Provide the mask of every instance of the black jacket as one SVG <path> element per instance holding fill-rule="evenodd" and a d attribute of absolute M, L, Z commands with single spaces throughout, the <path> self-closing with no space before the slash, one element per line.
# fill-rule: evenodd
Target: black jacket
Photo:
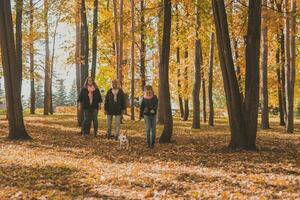
<path fill-rule="evenodd" d="M 83 87 L 80 93 L 77 101 L 81 103 L 82 103 L 82 108 L 85 109 L 99 109 L 99 103 L 102 103 L 103 101 L 99 90 L 97 87 L 93 93 L 93 100 L 91 105 L 90 102 L 88 95 L 88 89 Z"/>
<path fill-rule="evenodd" d="M 114 101 L 114 96 L 112 92 L 112 89 L 109 89 L 105 97 L 105 101 L 104 108 L 108 116 L 109 115 L 121 115 L 123 110 L 127 109 L 126 108 L 126 98 L 124 93 L 122 89 L 119 89 L 119 91 L 117 95 L 117 102 Z"/>
<path fill-rule="evenodd" d="M 140 112 L 140 118 L 141 118 L 145 115 L 149 116 L 150 115 L 156 115 L 157 113 L 158 103 L 158 99 L 156 95 L 154 95 L 153 98 L 149 99 L 147 99 L 143 98 L 141 103 Z M 155 112 L 151 112 L 152 109 Z"/>

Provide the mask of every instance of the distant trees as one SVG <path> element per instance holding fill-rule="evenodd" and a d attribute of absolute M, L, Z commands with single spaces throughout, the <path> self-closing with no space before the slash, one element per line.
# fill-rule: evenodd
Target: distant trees
<path fill-rule="evenodd" d="M 64 79 L 59 79 L 55 82 L 57 83 L 56 86 L 56 91 L 54 95 L 54 105 L 57 106 L 64 106 L 68 105 L 68 99 L 65 86 L 64 83 Z"/>

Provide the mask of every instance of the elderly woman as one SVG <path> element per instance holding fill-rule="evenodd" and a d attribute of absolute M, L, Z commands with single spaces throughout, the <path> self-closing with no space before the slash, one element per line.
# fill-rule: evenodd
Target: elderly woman
<path fill-rule="evenodd" d="M 83 116 L 82 131 L 82 135 L 85 136 L 88 134 L 88 131 L 91 121 L 93 121 L 94 129 L 94 136 L 98 135 L 97 134 L 98 126 L 98 112 L 100 105 L 102 102 L 102 98 L 99 90 L 97 85 L 92 77 L 88 77 L 86 80 L 84 85 L 80 93 L 78 98 L 79 106 L 81 106 L 83 110 Z"/>
<path fill-rule="evenodd" d="M 122 89 L 120 88 L 118 80 L 113 80 L 111 89 L 109 89 L 106 95 L 105 100 L 104 108 L 107 116 L 107 127 L 108 125 L 107 136 L 109 138 L 113 138 L 113 137 L 117 140 L 119 136 L 120 130 L 121 119 L 121 115 L 126 111 L 126 98 L 124 93 Z M 112 130 L 112 120 L 114 115 L 115 117 L 115 137 L 111 134 Z"/>

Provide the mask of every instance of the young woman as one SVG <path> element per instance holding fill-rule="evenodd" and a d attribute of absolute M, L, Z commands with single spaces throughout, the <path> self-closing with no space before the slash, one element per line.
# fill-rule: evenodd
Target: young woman
<path fill-rule="evenodd" d="M 94 135 L 96 138 L 98 127 L 98 111 L 100 107 L 102 102 L 102 98 L 99 90 L 98 87 L 92 77 L 88 77 L 86 80 L 84 85 L 80 93 L 78 98 L 78 102 L 81 107 L 83 111 L 82 134 L 84 136 L 88 134 L 89 129 L 91 121 L 93 121 L 94 129 Z"/>
<path fill-rule="evenodd" d="M 144 94 L 141 104 L 140 111 L 140 119 L 143 118 L 144 118 L 146 129 L 146 140 L 148 147 L 149 148 L 153 148 L 155 143 L 156 133 L 156 116 L 158 105 L 158 99 L 156 95 L 154 95 L 154 92 L 152 86 L 148 85 L 145 87 Z"/>
<path fill-rule="evenodd" d="M 123 114 L 126 112 L 126 106 L 125 95 L 123 91 L 120 87 L 119 85 L 120 85 L 118 80 L 113 80 L 111 89 L 109 89 L 105 97 L 105 100 L 104 109 L 107 116 L 107 126 L 108 128 L 107 133 L 107 137 L 110 138 L 115 138 L 115 140 L 118 140 L 120 132 L 121 116 Z M 115 117 L 115 136 L 112 136 L 112 121 L 114 115 Z"/>

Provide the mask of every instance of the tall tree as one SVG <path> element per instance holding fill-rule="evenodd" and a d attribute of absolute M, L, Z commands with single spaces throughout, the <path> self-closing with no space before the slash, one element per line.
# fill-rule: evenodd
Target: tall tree
<path fill-rule="evenodd" d="M 203 118 L 203 122 L 205 123 L 207 122 L 207 118 L 206 103 L 206 85 L 203 71 L 202 74 L 202 106 L 203 110 L 202 108 Z"/>
<path fill-rule="evenodd" d="M 82 0 L 81 3 L 81 52 L 81 58 L 84 59 L 84 63 L 82 60 L 81 65 L 81 85 L 83 86 L 86 79 L 88 75 L 89 67 L 89 32 L 88 27 L 87 16 L 85 0 Z"/>
<path fill-rule="evenodd" d="M 7 108 L 7 113 L 9 128 L 9 139 L 29 139 L 30 137 L 27 132 L 24 125 L 23 116 L 23 111 L 21 101 L 21 90 L 20 85 L 21 79 L 20 73 L 22 73 L 21 69 L 17 65 L 17 59 L 15 42 L 14 37 L 12 17 L 11 8 L 11 4 L 10 0 L 0 1 L 0 42 L 2 62 L 5 82 L 5 89 Z"/>
<path fill-rule="evenodd" d="M 183 121 L 187 121 L 189 117 L 189 95 L 188 90 L 189 86 L 188 73 L 188 65 L 186 64 L 184 68 L 183 75 L 184 94 L 186 94 L 182 97 L 184 97 L 184 112 Z M 188 51 L 189 50 L 185 49 L 184 56 L 185 62 L 187 62 L 188 58 Z"/>
<path fill-rule="evenodd" d="M 95 79 L 96 70 L 97 60 L 97 42 L 98 24 L 98 0 L 94 0 L 94 8 L 93 25 L 92 48 L 92 61 L 91 72 L 91 76 Z"/>
<path fill-rule="evenodd" d="M 35 80 L 34 71 L 35 73 L 34 66 L 34 9 L 33 0 L 30 0 L 29 11 L 29 38 L 30 36 L 29 45 L 30 63 L 30 103 L 30 112 L 31 114 L 35 114 L 35 105 L 36 101 L 35 90 Z"/>
<path fill-rule="evenodd" d="M 22 91 L 21 90 L 22 86 L 22 72 L 23 58 L 22 60 L 23 54 L 23 49 L 22 40 L 23 42 L 22 29 L 23 11 L 23 0 L 17 0 L 16 3 L 16 43 L 16 51 L 17 61 L 16 59 L 17 65 L 17 69 L 18 67 L 17 74 L 19 82 L 18 85 L 18 90 Z"/>
<path fill-rule="evenodd" d="M 209 76 L 208 85 L 208 94 L 209 112 L 209 119 L 208 123 L 210 126 L 214 126 L 214 113 L 213 96 L 213 91 L 212 93 L 213 85 L 213 75 L 214 57 L 214 36 L 215 38 L 214 33 L 211 33 L 210 40 L 210 45 L 209 62 L 209 73 L 208 78 Z"/>
<path fill-rule="evenodd" d="M 76 71 L 76 84 L 77 94 L 79 94 L 81 89 L 81 64 L 82 60 L 81 55 L 81 18 L 80 13 L 81 4 L 80 0 L 76 0 L 75 11 L 75 15 L 76 41 L 75 53 Z M 79 106 L 77 106 L 77 121 L 79 126 L 81 125 L 82 119 L 82 113 Z"/>
<path fill-rule="evenodd" d="M 116 71 L 117 76 L 115 77 L 119 78 L 118 75 L 119 77 L 120 62 L 119 64 L 120 56 L 119 38 L 119 34 L 118 19 L 117 2 L 116 0 L 113 0 L 113 5 L 114 21 L 114 34 L 115 36 L 114 41 L 115 55 Z"/>
<path fill-rule="evenodd" d="M 140 3 L 140 38 L 141 42 L 140 55 L 140 68 L 141 80 L 141 84 L 142 90 L 144 90 L 146 83 L 146 71 L 145 67 L 146 57 L 146 51 L 145 34 L 145 9 L 144 0 L 141 0 Z"/>
<path fill-rule="evenodd" d="M 262 129 L 268 129 L 270 128 L 269 123 L 269 117 L 268 88 L 268 33 L 267 8 L 263 8 L 262 19 L 262 27 L 263 25 L 261 32 L 262 52 L 261 67 L 261 95 L 262 99 L 261 104 L 261 125 Z M 267 5 L 267 0 L 263 0 L 263 4 Z"/>
<path fill-rule="evenodd" d="M 157 38 L 158 48 L 159 58 L 161 58 L 162 50 L 162 32 L 163 26 L 162 28 L 163 22 L 163 0 L 160 0 L 159 4 L 161 8 L 159 12 L 158 11 L 157 29 Z M 160 100 L 162 100 L 164 95 L 163 86 L 161 83 L 161 81 L 160 80 L 158 84 L 159 90 L 159 97 L 160 101 L 158 103 L 158 115 L 157 113 L 158 120 L 157 120 L 159 124 L 163 124 L 164 122 L 164 108 L 163 101 Z M 162 72 L 162 69 L 160 61 L 160 59 L 158 64 L 159 66 L 159 76 Z"/>
<path fill-rule="evenodd" d="M 171 139 L 173 131 L 173 122 L 171 104 L 170 100 L 169 73 L 169 68 L 170 50 L 170 46 L 171 24 L 171 9 L 172 7 L 171 0 L 163 0 L 164 14 L 163 36 L 162 46 L 162 50 L 160 59 L 160 63 L 161 71 L 160 69 L 159 79 L 161 86 L 162 91 L 164 91 L 163 99 L 160 100 L 163 101 L 164 113 L 164 128 L 160 138 L 160 143 L 167 143 L 171 141 Z"/>
<path fill-rule="evenodd" d="M 224 0 L 213 0 L 212 2 L 219 52 L 219 56 L 221 67 L 224 84 L 224 91 L 225 89 L 227 107 L 231 132 L 230 148 L 235 148 L 248 149 L 252 150 L 256 149 L 257 120 L 258 114 L 259 88 L 259 61 L 260 51 L 261 17 L 261 0 L 249 0 L 248 13 L 248 26 L 246 39 L 247 43 L 246 50 L 246 74 L 245 97 L 243 102 L 241 96 L 237 78 L 234 67 L 229 35 L 227 16 L 225 8 Z"/>
<path fill-rule="evenodd" d="M 49 38 L 49 25 L 48 21 L 49 9 L 49 2 L 48 0 L 44 0 L 44 14 L 43 19 L 45 31 L 44 33 L 45 45 L 45 63 L 44 76 L 45 74 L 44 81 L 44 115 L 48 115 L 51 110 L 51 80 L 50 57 Z"/>
<path fill-rule="evenodd" d="M 182 95 L 181 78 L 180 61 L 180 55 L 179 38 L 179 16 L 178 1 L 176 1 L 176 35 L 177 45 L 176 50 L 176 54 L 177 72 L 177 84 L 178 100 L 180 111 L 180 116 L 183 121 L 184 114 L 183 101 Z"/>
<path fill-rule="evenodd" d="M 290 1 L 291 9 L 288 9 L 289 4 L 289 0 L 285 0 L 285 10 L 284 14 L 285 24 L 285 75 L 285 81 L 286 103 L 287 108 L 286 125 L 286 132 L 289 133 L 293 133 L 294 129 L 294 93 L 295 73 L 295 60 L 296 56 L 295 49 L 296 48 L 295 44 L 296 22 L 296 2 L 297 1 L 293 0 Z"/>
<path fill-rule="evenodd" d="M 123 31 L 124 22 L 123 24 L 124 18 L 124 1 L 122 0 L 120 0 L 120 24 L 119 22 L 120 27 L 119 44 L 119 61 L 118 78 L 121 86 L 123 86 L 123 41 L 124 29 Z"/>
<path fill-rule="evenodd" d="M 135 111 L 134 106 L 135 92 L 134 94 L 135 86 L 135 45 L 135 14 L 134 10 L 135 8 L 135 4 L 134 0 L 131 0 L 131 120 L 135 120 Z"/>
<path fill-rule="evenodd" d="M 195 48 L 195 52 L 194 77 L 193 96 L 193 117 L 192 128 L 199 129 L 200 127 L 200 102 L 199 98 L 201 85 L 201 67 L 202 63 L 201 50 L 200 31 L 200 25 L 201 27 L 200 18 L 200 0 L 196 0 L 196 27 L 195 31 L 196 33 Z"/>

